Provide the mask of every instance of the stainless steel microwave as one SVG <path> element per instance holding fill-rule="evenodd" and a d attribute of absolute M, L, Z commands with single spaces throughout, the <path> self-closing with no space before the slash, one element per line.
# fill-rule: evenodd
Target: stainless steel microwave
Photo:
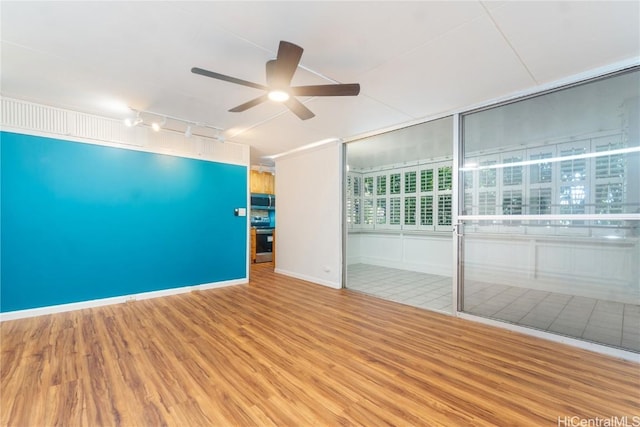
<path fill-rule="evenodd" d="M 262 209 L 271 210 L 275 209 L 275 195 L 267 194 L 255 193 L 251 193 L 250 199 L 251 201 L 251 205 L 252 209 Z"/>

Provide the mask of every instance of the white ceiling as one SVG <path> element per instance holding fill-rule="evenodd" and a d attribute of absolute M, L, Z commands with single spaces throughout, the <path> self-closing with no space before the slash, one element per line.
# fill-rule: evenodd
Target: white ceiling
<path fill-rule="evenodd" d="M 449 112 L 614 63 L 640 58 L 640 1 L 571 2 L 567 1 L 419 1 L 225 2 L 88 1 L 80 2 L 16 2 L 1 0 L 1 95 L 122 119 L 129 114 L 123 106 L 181 118 L 222 128 L 226 140 L 252 145 L 252 164 L 271 164 L 264 158 L 329 138 L 347 138 Z M 261 95 L 258 90 L 192 74 L 189 70 L 195 66 L 263 84 L 265 61 L 274 58 L 280 40 L 287 40 L 305 48 L 293 84 L 361 83 L 361 94 L 356 97 L 321 97 L 301 99 L 317 116 L 303 122 L 279 104 L 266 103 L 242 113 L 231 113 L 226 110 Z"/>

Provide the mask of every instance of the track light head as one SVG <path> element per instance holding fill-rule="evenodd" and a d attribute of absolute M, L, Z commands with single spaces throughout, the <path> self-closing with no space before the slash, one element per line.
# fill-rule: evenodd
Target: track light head
<path fill-rule="evenodd" d="M 140 116 L 140 112 L 137 112 L 135 119 L 130 118 L 126 118 L 124 121 L 125 126 L 130 127 L 134 127 L 142 123 L 144 121 L 143 120 Z"/>
<path fill-rule="evenodd" d="M 154 131 L 157 132 L 165 125 L 167 120 L 166 117 L 160 122 L 153 122 L 151 126 Z"/>

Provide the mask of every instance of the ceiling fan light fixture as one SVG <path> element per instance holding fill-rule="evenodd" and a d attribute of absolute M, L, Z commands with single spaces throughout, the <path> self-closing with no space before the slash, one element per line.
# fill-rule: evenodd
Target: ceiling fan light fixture
<path fill-rule="evenodd" d="M 281 40 L 279 45 L 276 59 L 268 60 L 265 65 L 267 86 L 196 67 L 191 68 L 192 73 L 228 82 L 262 90 L 262 95 L 228 110 L 235 113 L 245 111 L 269 100 L 282 103 L 301 120 L 312 119 L 315 115 L 296 97 L 301 96 L 313 97 L 320 96 L 357 96 L 360 91 L 360 85 L 356 83 L 346 84 L 341 83 L 320 85 L 291 86 L 292 78 L 300 65 L 300 61 L 303 51 L 301 47 L 289 42 Z"/>
<path fill-rule="evenodd" d="M 286 91 L 280 90 L 271 90 L 268 94 L 268 98 L 273 101 L 278 102 L 284 102 L 288 100 L 290 96 Z"/>

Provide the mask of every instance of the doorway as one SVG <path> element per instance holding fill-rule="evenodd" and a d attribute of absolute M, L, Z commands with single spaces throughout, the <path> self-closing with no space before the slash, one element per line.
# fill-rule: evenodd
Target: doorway
<path fill-rule="evenodd" d="M 443 118 L 351 142 L 346 145 L 346 163 L 348 168 L 345 181 L 346 241 L 345 287 L 400 303 L 447 313 L 453 313 L 453 249 L 452 232 L 453 178 L 453 118 L 449 116 Z"/>

